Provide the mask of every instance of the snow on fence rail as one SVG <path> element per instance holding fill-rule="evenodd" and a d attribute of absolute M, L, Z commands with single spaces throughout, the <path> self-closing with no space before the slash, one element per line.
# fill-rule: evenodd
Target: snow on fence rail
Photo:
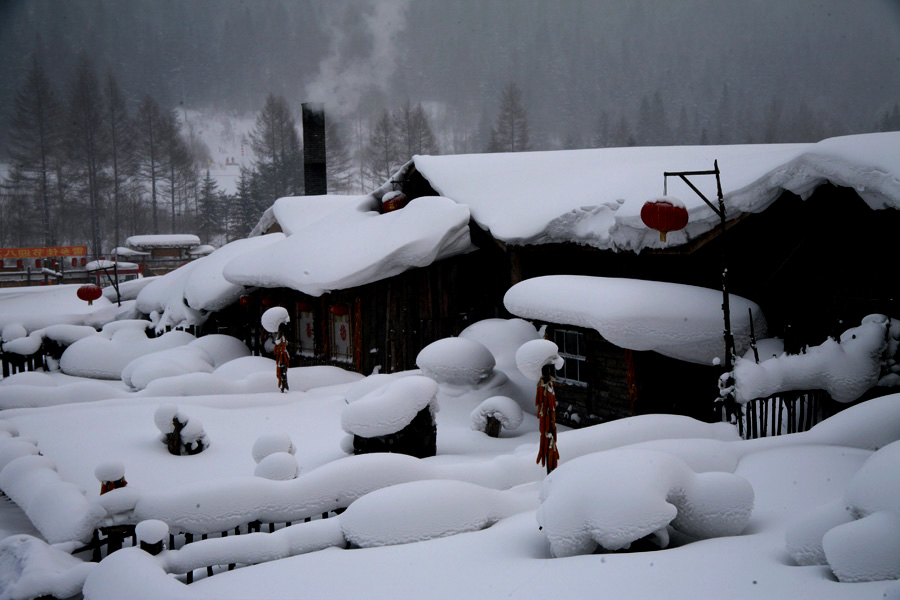
<path fill-rule="evenodd" d="M 742 431 L 744 439 L 749 439 L 808 431 L 818 423 L 837 411 L 829 394 L 823 390 L 795 390 L 774 394 L 765 398 L 757 398 L 746 403 L 742 417 Z"/>

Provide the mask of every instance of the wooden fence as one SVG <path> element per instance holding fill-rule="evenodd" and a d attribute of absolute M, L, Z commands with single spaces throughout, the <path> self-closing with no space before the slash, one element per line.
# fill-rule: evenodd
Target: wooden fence
<path fill-rule="evenodd" d="M 743 408 L 740 426 L 742 436 L 746 439 L 765 437 L 806 431 L 836 411 L 832 408 L 833 402 L 828 393 L 822 390 L 798 390 L 778 393 L 768 397 L 751 400 Z"/>
<path fill-rule="evenodd" d="M 106 556 L 127 546 L 138 546 L 134 524 L 123 524 L 98 528 L 94 531 L 91 541 L 87 544 L 73 551 L 72 555 L 91 551 L 91 562 L 99 562 Z M 177 550 L 192 543 L 213 538 L 224 538 L 234 535 L 267 532 L 272 533 L 279 529 L 292 526 L 292 522 L 276 523 L 263 523 L 259 521 L 254 521 L 216 534 L 170 533 L 167 550 Z M 238 566 L 235 562 L 227 565 L 207 565 L 205 569 L 207 578 L 213 576 L 216 572 L 218 566 L 220 572 L 224 570 L 232 571 Z M 194 571 L 188 571 L 185 575 L 184 583 L 191 584 L 194 579 Z M 322 520 L 328 518 L 330 513 L 326 512 L 321 515 Z M 335 514 L 341 514 L 344 509 L 337 509 L 331 512 Z M 306 517 L 303 522 L 309 522 L 317 517 Z"/>

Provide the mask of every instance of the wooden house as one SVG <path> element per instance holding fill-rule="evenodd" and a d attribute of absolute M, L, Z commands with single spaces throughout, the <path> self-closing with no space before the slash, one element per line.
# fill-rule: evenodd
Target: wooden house
<path fill-rule="evenodd" d="M 516 283 L 539 276 L 562 274 L 640 279 L 720 289 L 723 266 L 727 266 L 730 292 L 756 302 L 769 324 L 755 334 L 782 336 L 789 348 L 818 343 L 874 312 L 900 314 L 896 280 L 886 265 L 900 220 L 900 132 L 836 138 L 813 144 L 664 148 L 631 148 L 451 156 L 417 156 L 381 188 L 362 198 L 323 196 L 280 199 L 265 215 L 255 231 L 283 230 L 287 239 L 254 255 L 236 258 L 225 268 L 225 278 L 250 290 L 240 302 L 210 318 L 220 330 L 238 323 L 253 329 L 267 306 L 284 305 L 292 316 L 294 364 L 334 364 L 366 373 L 414 368 L 416 354 L 431 341 L 453 335 L 480 318 L 511 316 L 503 306 L 503 295 Z M 674 411 L 709 420 L 719 371 L 711 365 L 673 359 L 659 353 L 617 346 L 590 327 L 547 319 L 547 337 L 556 342 L 567 364 L 559 374 L 561 422 L 580 425 L 636 414 Z M 663 194 L 665 172 L 709 169 L 718 161 L 728 222 L 724 235 L 716 216 L 691 189 L 678 181 L 668 182 L 668 196 L 678 195 L 691 216 L 684 230 L 669 233 L 665 243 L 640 221 L 642 203 Z M 381 205 L 391 192 L 401 192 L 407 204 L 390 215 Z M 716 198 L 716 181 L 700 178 L 693 183 L 707 198 Z"/>

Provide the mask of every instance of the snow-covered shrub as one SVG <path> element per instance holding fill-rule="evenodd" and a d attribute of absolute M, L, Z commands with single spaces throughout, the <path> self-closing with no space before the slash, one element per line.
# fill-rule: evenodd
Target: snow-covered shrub
<path fill-rule="evenodd" d="M 200 453 L 210 445 L 201 422 L 197 419 L 191 419 L 175 406 L 171 405 L 162 405 L 154 412 L 154 421 L 161 434 L 161 440 L 166 446 L 170 453 L 174 455 L 194 455 Z"/>
<path fill-rule="evenodd" d="M 485 432 L 491 437 L 498 437 L 500 432 L 501 428 L 510 431 L 514 430 L 521 425 L 524 415 L 519 405 L 511 398 L 504 396 L 493 396 L 480 403 L 470 415 L 472 429 Z"/>
<path fill-rule="evenodd" d="M 276 306 L 266 310 L 261 317 L 261 324 L 266 331 L 270 333 L 276 333 L 281 326 L 290 322 L 288 311 L 284 307 Z"/>
<path fill-rule="evenodd" d="M 793 390 L 824 389 L 838 402 L 852 402 L 878 383 L 882 377 L 888 349 L 888 318 L 881 315 L 868 315 L 860 326 L 849 329 L 842 334 L 839 341 L 830 338 L 820 345 L 808 348 L 804 354 L 794 355 L 782 355 L 757 363 L 753 360 L 739 358 L 735 364 L 736 397 L 739 402 L 747 402 L 756 398 L 764 398 L 776 393 Z"/>
<path fill-rule="evenodd" d="M 296 459 L 291 452 L 274 452 L 261 459 L 254 471 L 254 476 L 272 480 L 282 481 L 294 479 L 299 475 L 300 470 Z"/>
<path fill-rule="evenodd" d="M 850 481 L 842 499 L 823 506 L 789 529 L 786 534 L 787 550 L 799 565 L 828 564 L 840 581 L 850 582 L 900 579 L 900 479 L 896 475 L 900 470 L 900 440 L 886 446 L 870 456 Z"/>
<path fill-rule="evenodd" d="M 9 536 L 0 542 L 0 593 L 4 599 L 15 600 L 37 598 L 69 598 L 80 597 L 83 584 L 89 573 L 96 567 L 96 563 L 85 562 L 30 535 L 21 534 Z"/>
<path fill-rule="evenodd" d="M 608 550 L 627 548 L 634 542 L 647 536 L 653 536 L 660 547 L 668 546 L 668 526 L 693 538 L 704 538 L 737 535 L 748 525 L 755 495 L 750 484 L 737 474 L 718 472 L 696 473 L 681 459 L 664 452 L 639 449 L 617 449 L 584 456 L 565 463 L 546 478 L 541 489 L 541 505 L 537 513 L 537 520 L 548 539 L 554 556 L 562 557 L 593 552 L 598 545 Z"/>
<path fill-rule="evenodd" d="M 213 359 L 213 368 L 218 368 L 231 361 L 240 358 L 250 356 L 250 350 L 243 341 L 232 336 L 220 334 L 213 334 L 200 337 L 188 344 L 191 347 L 201 348 Z"/>
<path fill-rule="evenodd" d="M 127 483 L 124 478 L 125 468 L 121 462 L 115 461 L 108 461 L 99 464 L 94 470 L 95 477 L 101 484 L 101 489 L 100 494 L 102 495 L 114 489 L 125 487 Z"/>
<path fill-rule="evenodd" d="M 9 323 L 5 325 L 0 333 L 0 341 L 5 342 L 11 341 L 28 335 L 27 329 L 20 323 Z"/>
<path fill-rule="evenodd" d="M 356 454 L 372 452 L 397 452 L 419 457 L 432 456 L 436 453 L 436 431 L 434 416 L 438 409 L 437 399 L 438 385 L 433 379 L 417 375 L 402 378 L 377 389 L 344 408 L 341 418 L 341 424 L 344 431 L 354 436 L 354 450 Z"/>
<path fill-rule="evenodd" d="M 559 355 L 557 345 L 551 341 L 543 339 L 537 339 L 525 343 L 516 351 L 516 363 L 519 371 L 531 380 L 536 382 L 540 379 L 543 366 L 551 363 L 558 369 L 564 366 L 564 360 Z"/>
<path fill-rule="evenodd" d="M 287 453 L 291 455 L 295 454 L 295 448 L 289 435 L 282 432 L 270 433 L 259 436 L 254 443 L 251 452 L 256 463 L 260 463 L 263 459 L 272 454 L 277 453 Z"/>
<path fill-rule="evenodd" d="M 416 363 L 425 375 L 440 383 L 455 385 L 473 385 L 487 378 L 493 372 L 495 361 L 493 354 L 481 343 L 470 339 L 450 337 L 435 341 L 421 350 L 416 359 Z"/>

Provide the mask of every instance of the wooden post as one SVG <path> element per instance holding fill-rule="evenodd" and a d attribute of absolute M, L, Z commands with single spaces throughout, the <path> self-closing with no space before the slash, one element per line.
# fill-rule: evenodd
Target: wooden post
<path fill-rule="evenodd" d="M 501 422 L 496 418 L 492 416 L 488 416 L 485 428 L 485 432 L 489 437 L 498 438 L 501 430 Z"/>

